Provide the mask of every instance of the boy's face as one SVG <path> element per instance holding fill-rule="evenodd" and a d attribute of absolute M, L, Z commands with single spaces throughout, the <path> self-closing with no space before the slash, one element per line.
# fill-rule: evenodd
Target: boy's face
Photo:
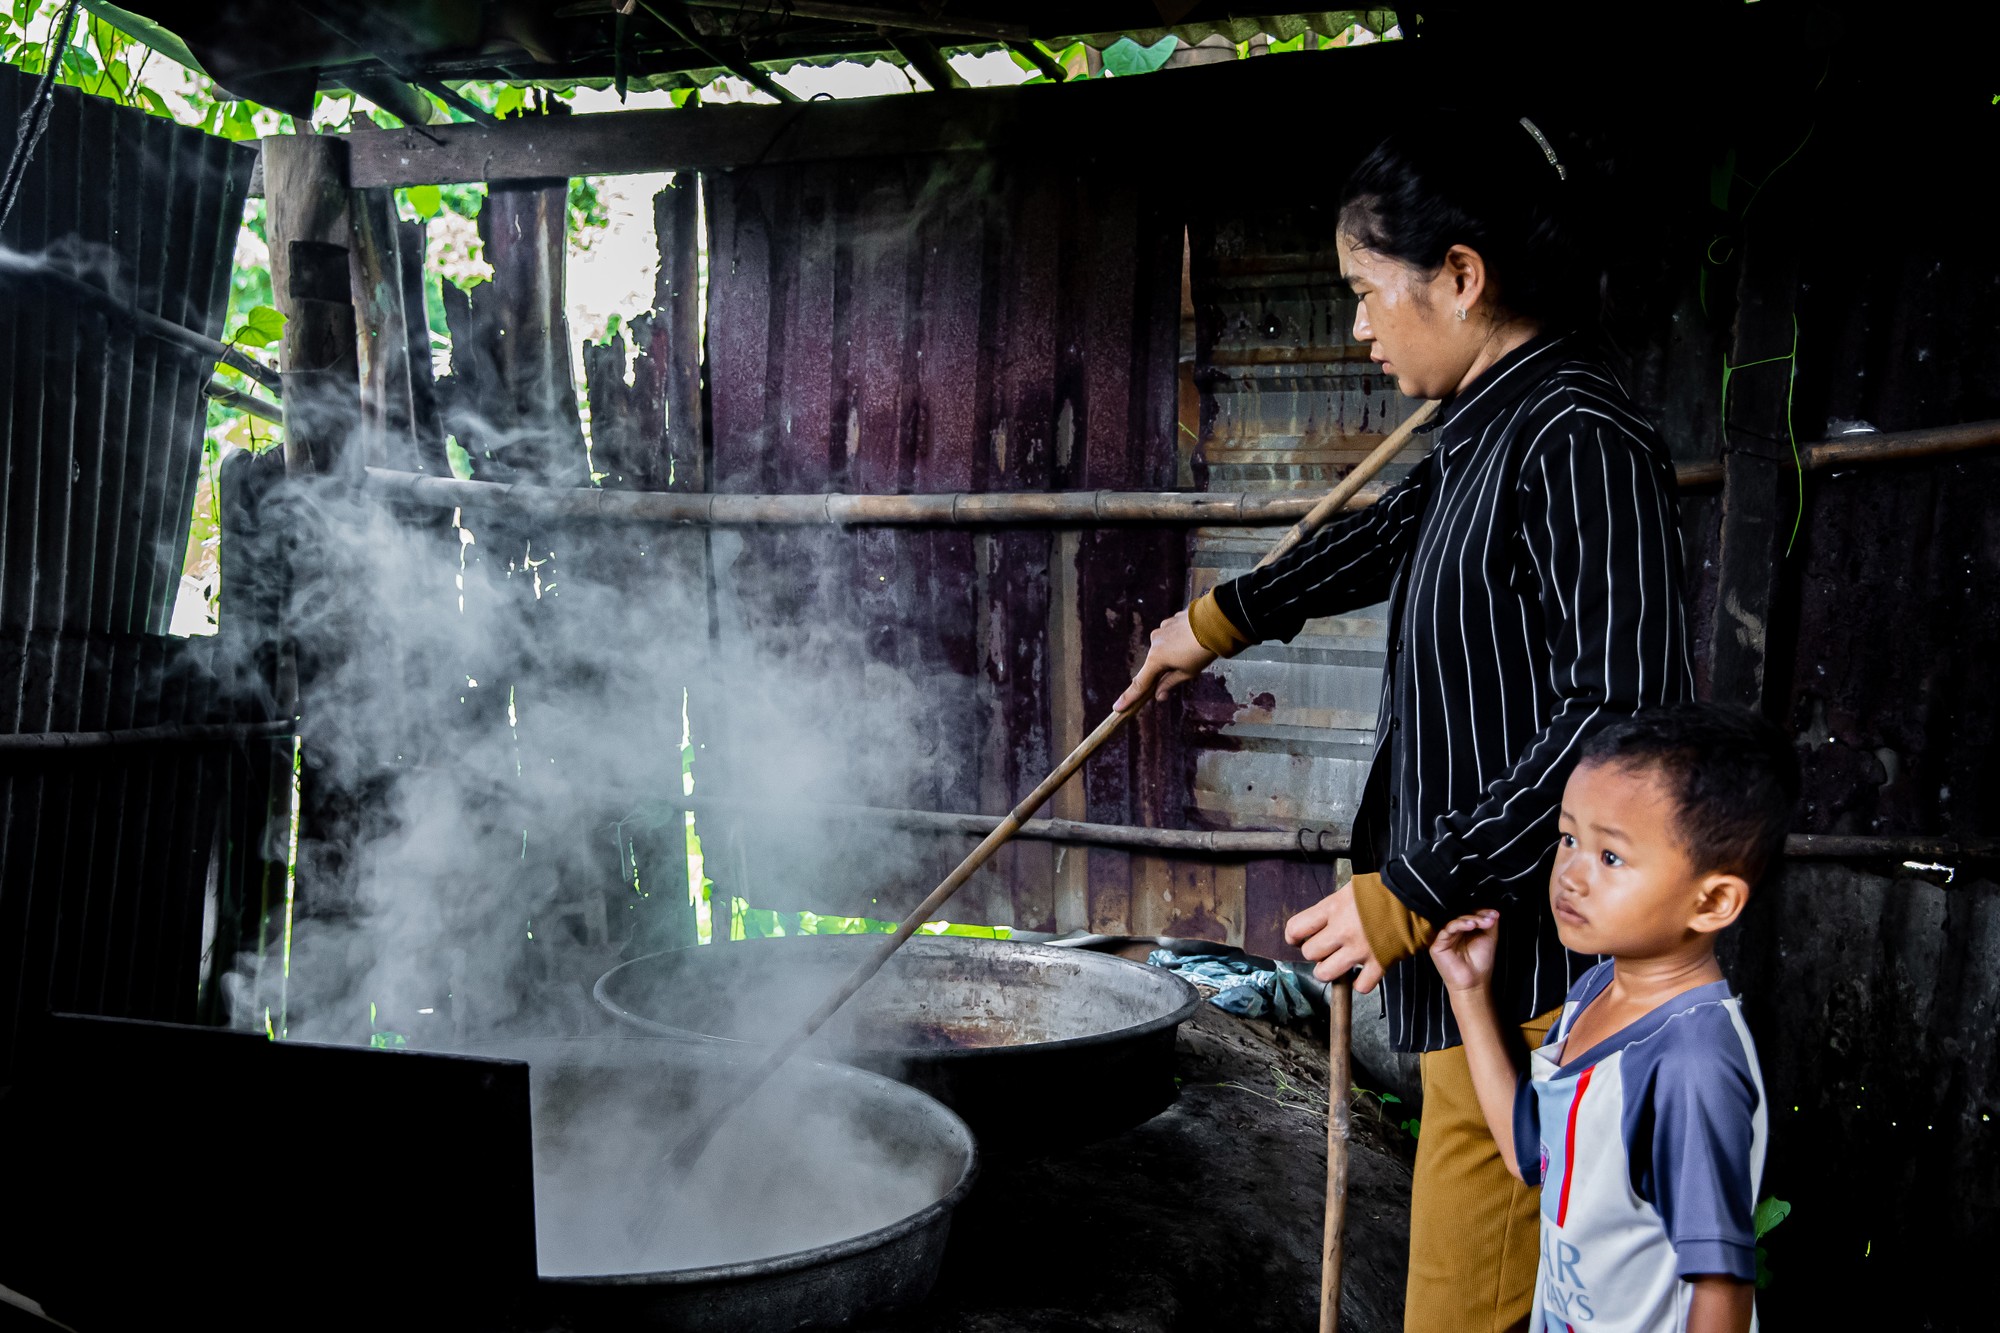
<path fill-rule="evenodd" d="M 1590 763 L 1576 769 L 1566 785 L 1560 817 L 1560 838 L 1550 886 L 1551 908 L 1563 945 L 1580 953 L 1645 957 L 1669 952 L 1734 921 L 1748 893 L 1740 877 L 1697 872 L 1678 832 L 1676 801 L 1653 769 L 1625 764 Z"/>

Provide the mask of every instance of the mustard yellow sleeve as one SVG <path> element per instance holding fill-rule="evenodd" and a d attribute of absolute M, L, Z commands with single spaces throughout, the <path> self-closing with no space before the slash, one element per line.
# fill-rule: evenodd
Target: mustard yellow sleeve
<path fill-rule="evenodd" d="M 1362 873 L 1352 877 L 1355 904 L 1365 937 L 1376 960 L 1385 967 L 1426 950 L 1436 933 L 1436 927 L 1427 919 L 1408 908 L 1383 882 L 1377 873 Z"/>
<path fill-rule="evenodd" d="M 1195 600 L 1188 609 L 1190 627 L 1198 642 L 1206 649 L 1224 658 L 1231 657 L 1250 645 L 1251 641 L 1242 634 L 1221 609 L 1214 594 L 1211 590 Z"/>

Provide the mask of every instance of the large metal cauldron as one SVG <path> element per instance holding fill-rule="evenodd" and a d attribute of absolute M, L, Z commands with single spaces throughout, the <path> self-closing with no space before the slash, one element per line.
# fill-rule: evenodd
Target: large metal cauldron
<path fill-rule="evenodd" d="M 910 940 L 822 1031 L 814 1047 L 820 1053 L 890 1075 L 932 1094 L 964 1118 L 987 1150 L 1018 1156 L 1073 1145 L 1140 1123 L 1173 1103 L 1175 1031 L 1200 1002 L 1195 988 L 1169 972 L 1094 952 L 1007 941 L 920 935 Z M 766 1043 L 782 1037 L 883 941 L 878 936 L 818 936 L 699 946 L 634 959 L 600 977 L 595 993 L 600 1003 L 621 1021 L 648 1034 L 731 1043 Z"/>
<path fill-rule="evenodd" d="M 638 1037 L 500 1043 L 475 1053 L 528 1061 L 534 1109 L 537 1233 L 544 1314 L 562 1327 L 592 1329 L 659 1327 L 710 1333 L 761 1333 L 834 1326 L 920 1302 L 936 1278 L 953 1209 L 971 1187 L 977 1152 L 967 1127 L 930 1097 L 855 1067 L 797 1060 L 733 1115 L 687 1179 L 663 1190 L 651 1167 L 746 1071 L 741 1052 Z M 641 1212 L 664 1208 L 662 1231 L 650 1248 L 639 1248 L 632 1225 Z"/>

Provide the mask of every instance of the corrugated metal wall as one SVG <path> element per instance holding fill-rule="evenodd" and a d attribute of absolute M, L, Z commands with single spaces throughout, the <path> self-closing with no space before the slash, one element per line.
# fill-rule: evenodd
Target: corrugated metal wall
<path fill-rule="evenodd" d="M 1330 217 L 1309 208 L 1205 220 L 1190 228 L 1190 276 L 1196 319 L 1193 375 L 1205 399 L 1196 470 L 1215 491 L 1328 490 L 1414 409 L 1352 339 L 1354 303 L 1339 275 Z M 1291 643 L 1258 645 L 1215 669 L 1230 704 L 1210 696 L 1194 770 L 1194 805 L 1220 827 L 1303 824 L 1350 828 L 1372 754 L 1386 631 L 1385 605 L 1310 623 Z M 1270 548 L 1269 529 L 1202 529 L 1195 539 L 1190 595 L 1245 572 Z M 1384 481 L 1401 480 L 1428 445 L 1421 437 L 1381 474 Z"/>
<path fill-rule="evenodd" d="M 53 288 L 13 282 L 0 309 L 0 422 L 7 460 L 0 520 L 0 728 L 10 732 L 90 730 L 213 717 L 217 693 L 206 647 L 165 638 L 187 537 L 211 367 L 200 355 L 142 336 Z M 233 761 L 218 752 L 149 747 L 45 758 L 0 756 L 0 1070 L 6 1069 L 19 1013 L 44 1006 L 98 1013 L 182 1019 L 196 1014 L 205 894 Z M 221 332 L 233 249 L 255 153 L 64 87 L 0 241 L 14 252 L 86 272 L 132 306 L 216 338 Z M 14 126 L 33 82 L 11 67 L 0 68 L 0 124 Z"/>

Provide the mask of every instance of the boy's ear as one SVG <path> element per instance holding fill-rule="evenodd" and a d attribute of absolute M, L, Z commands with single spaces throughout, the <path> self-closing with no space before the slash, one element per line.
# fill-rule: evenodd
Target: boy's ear
<path fill-rule="evenodd" d="M 1689 923 L 1691 929 L 1704 933 L 1718 932 L 1734 923 L 1746 906 L 1750 893 L 1750 886 L 1742 876 L 1729 873 L 1712 873 L 1701 878 L 1697 885 L 1693 915 Z"/>

